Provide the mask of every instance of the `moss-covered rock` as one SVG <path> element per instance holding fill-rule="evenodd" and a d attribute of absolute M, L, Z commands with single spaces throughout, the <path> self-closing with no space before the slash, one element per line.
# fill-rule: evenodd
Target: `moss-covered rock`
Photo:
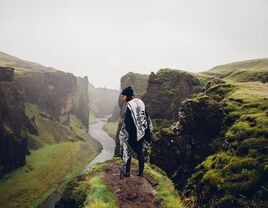
<path fill-rule="evenodd" d="M 6 82 L 0 82 L 0 137 L 0 178 L 6 173 L 16 168 L 20 167 L 24 165 L 26 160 L 27 148 L 27 130 L 24 124 L 27 122 L 27 118 L 25 114 L 24 99 L 15 85 L 14 81 L 10 81 Z"/>
<path fill-rule="evenodd" d="M 42 110 L 50 114 L 58 121 L 64 124 L 68 124 L 71 111 L 73 106 L 73 102 L 74 96 L 76 91 L 77 79 L 74 75 L 70 73 L 66 73 L 59 71 L 53 72 L 27 72 L 25 76 L 20 76 L 15 80 L 18 86 L 23 93 L 27 102 L 38 105 Z"/>
<path fill-rule="evenodd" d="M 187 100 L 183 102 L 179 113 L 180 117 L 177 123 L 172 126 L 172 128 L 164 128 L 155 134 L 155 138 L 151 148 L 150 158 L 152 163 L 157 165 L 167 172 L 177 187 L 182 188 L 188 178 L 194 171 L 194 167 L 204 160 L 204 159 L 215 150 L 212 147 L 211 142 L 219 135 L 224 116 L 219 104 L 208 96 L 200 93 L 196 98 Z"/>
<path fill-rule="evenodd" d="M 224 207 L 227 205 L 231 205 L 236 206 L 240 205 L 244 207 L 258 203 L 262 204 L 261 200 L 258 200 L 258 191 L 262 190 L 262 185 L 264 181 L 261 164 L 256 159 L 249 157 L 241 157 L 228 153 L 222 152 L 208 157 L 207 159 L 195 168 L 195 172 L 187 182 L 186 189 L 193 191 L 198 196 L 199 204 L 207 204 L 212 203 L 212 199 L 214 200 L 218 207 Z"/>
<path fill-rule="evenodd" d="M 82 122 L 86 128 L 87 129 L 88 129 L 89 123 L 89 110 L 90 112 L 89 105 L 89 101 L 88 86 L 89 84 L 88 79 L 86 76 L 83 78 L 79 77 L 77 78 L 77 82 L 76 91 L 74 96 L 73 103 L 72 111 Z"/>
<path fill-rule="evenodd" d="M 190 98 L 194 94 L 200 92 L 201 86 L 200 82 L 195 76 L 188 73 L 184 71 L 167 69 L 160 69 L 156 74 L 152 72 L 149 78 L 147 90 L 143 97 L 143 99 L 146 105 L 148 112 L 153 119 L 168 119 L 170 120 L 178 118 L 178 109 L 184 99 Z"/>

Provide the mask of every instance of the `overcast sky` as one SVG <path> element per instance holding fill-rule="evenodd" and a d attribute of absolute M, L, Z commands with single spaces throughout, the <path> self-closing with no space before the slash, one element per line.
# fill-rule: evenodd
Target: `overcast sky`
<path fill-rule="evenodd" d="M 161 68 L 167 68 L 182 69 L 190 71 L 202 71 L 207 70 L 217 65 L 235 61 L 268 57 L 268 0 L 262 0 L 69 0 L 0 0 L 0 51 L 28 60 L 36 62 L 81 76 L 87 75 L 90 82 L 97 86 L 119 89 L 121 76 L 130 71 L 148 74 Z"/>

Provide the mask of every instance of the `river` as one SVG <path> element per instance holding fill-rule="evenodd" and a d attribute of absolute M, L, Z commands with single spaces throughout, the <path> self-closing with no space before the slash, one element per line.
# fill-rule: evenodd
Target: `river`
<path fill-rule="evenodd" d="M 84 168 L 78 175 L 84 174 L 91 166 L 99 162 L 103 162 L 112 158 L 114 154 L 115 144 L 115 143 L 114 139 L 109 136 L 103 129 L 104 124 L 107 122 L 107 118 L 96 118 L 96 123 L 92 124 L 89 125 L 89 131 L 91 136 L 95 139 L 100 142 L 103 148 L 101 152 L 90 162 L 84 167 Z M 58 190 L 52 193 L 39 207 L 40 208 L 54 208 L 55 204 L 60 198 L 61 193 L 63 192 L 64 188 L 61 186 L 62 187 Z"/>

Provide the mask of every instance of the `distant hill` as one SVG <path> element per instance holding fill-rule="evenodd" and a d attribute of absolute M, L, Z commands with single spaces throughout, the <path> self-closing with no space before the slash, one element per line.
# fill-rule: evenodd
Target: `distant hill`
<path fill-rule="evenodd" d="M 46 67 L 40 64 L 28 61 L 23 60 L 19 58 L 15 57 L 0 51 L 0 66 L 7 67 L 13 67 L 17 70 L 15 72 L 20 74 L 21 73 L 33 71 L 33 70 L 39 72 L 54 72 L 59 71 L 51 67 Z"/>
<path fill-rule="evenodd" d="M 268 82 L 268 58 L 263 58 L 265 59 L 259 59 L 243 61 L 231 63 L 223 65 L 217 66 L 204 73 L 204 74 L 216 76 L 219 78 L 227 80 L 231 80 L 240 82 L 255 81 Z"/>

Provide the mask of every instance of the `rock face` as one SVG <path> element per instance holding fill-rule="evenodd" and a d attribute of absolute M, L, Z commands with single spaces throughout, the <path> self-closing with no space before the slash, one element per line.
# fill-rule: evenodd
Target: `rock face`
<path fill-rule="evenodd" d="M 59 123 L 68 124 L 69 120 L 70 113 L 73 106 L 73 99 L 76 91 L 77 79 L 73 74 L 58 71 L 56 72 L 52 72 L 36 73 L 32 72 L 27 74 L 27 76 L 24 76 L 17 79 L 18 84 L 24 91 L 25 97 L 27 102 L 32 103 L 37 105 L 44 111 L 54 116 L 55 120 L 61 122 Z"/>
<path fill-rule="evenodd" d="M 144 94 L 146 91 L 146 87 L 147 89 L 149 75 L 141 74 L 130 72 L 129 72 L 121 78 L 121 88 L 120 92 L 125 88 L 129 86 L 131 86 L 132 87 L 134 91 L 134 95 L 139 98 L 141 98 Z M 122 124 L 122 118 L 124 118 L 124 114 L 126 110 L 125 105 L 125 104 L 121 98 L 121 93 L 118 98 L 119 111 L 115 109 L 114 112 L 118 115 L 113 114 L 112 118 L 110 119 L 113 121 L 120 120 L 119 123 L 117 132 L 115 140 L 116 144 L 115 151 L 115 156 L 118 156 L 119 154 L 119 132 L 121 128 Z"/>
<path fill-rule="evenodd" d="M 27 146 L 26 129 L 24 125 L 27 121 L 25 113 L 24 105 L 24 101 L 23 97 L 13 81 L 8 82 L 0 82 L 0 178 L 6 173 L 14 169 L 24 165 L 26 160 Z"/>
<path fill-rule="evenodd" d="M 152 72 L 149 78 L 147 90 L 143 97 L 143 101 L 145 102 L 149 115 L 154 119 L 170 119 L 168 120 L 176 119 L 178 116 L 177 112 L 180 105 L 182 101 L 186 99 L 191 97 L 195 93 L 200 93 L 201 85 L 198 79 L 194 76 L 184 71 L 175 70 L 167 69 L 160 69 L 156 74 Z"/>
<path fill-rule="evenodd" d="M 203 161 L 212 151 L 210 144 L 219 134 L 221 125 L 223 120 L 223 113 L 219 104 L 205 96 L 204 96 L 193 99 L 189 99 L 182 104 L 179 114 L 180 116 L 178 122 L 171 128 L 162 128 L 155 136 L 155 141 L 152 145 L 150 158 L 152 163 L 162 168 L 174 182 L 177 188 L 182 189 L 186 181 L 192 174 L 196 165 Z"/>
<path fill-rule="evenodd" d="M 88 128 L 89 122 L 89 103 L 88 84 L 89 86 L 88 78 L 85 76 L 84 78 L 78 77 L 77 79 L 77 83 L 76 92 L 74 98 L 74 102 L 73 106 L 72 111 L 82 122 L 86 128 Z"/>
<path fill-rule="evenodd" d="M 183 102 L 179 111 L 179 116 L 176 123 L 168 128 L 163 128 L 155 134 L 155 139 L 152 145 L 150 157 L 152 163 L 157 165 L 163 169 L 173 181 L 178 189 L 185 192 L 187 196 L 196 197 L 196 203 L 193 207 L 267 207 L 268 203 L 268 185 L 267 178 L 268 144 L 267 140 L 268 124 L 267 114 L 268 106 L 267 98 L 263 98 L 256 101 L 239 99 L 231 97 L 237 88 L 229 84 L 214 84 L 209 83 L 204 89 L 204 91 L 193 98 Z"/>
<path fill-rule="evenodd" d="M 8 67 L 0 67 L 0 82 L 3 81 L 13 81 L 14 79 L 14 68 Z"/>

